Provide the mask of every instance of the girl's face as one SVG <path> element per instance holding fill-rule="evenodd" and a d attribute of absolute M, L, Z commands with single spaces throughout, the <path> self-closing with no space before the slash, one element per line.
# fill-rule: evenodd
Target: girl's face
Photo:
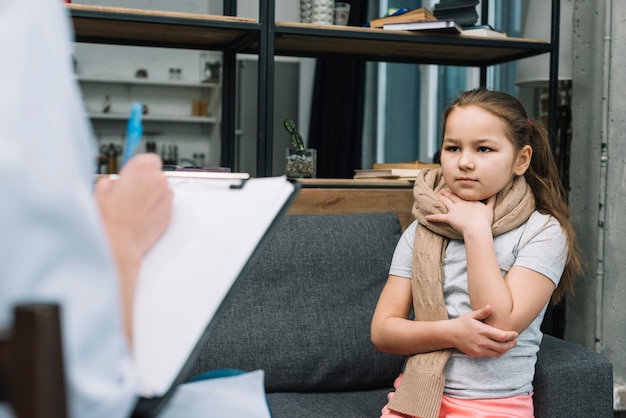
<path fill-rule="evenodd" d="M 490 113 L 477 106 L 455 108 L 449 115 L 446 124 L 441 153 L 441 163 L 444 179 L 449 189 L 456 195 L 465 200 L 472 201 L 484 200 L 496 194 L 506 186 L 515 176 L 523 175 L 530 163 L 533 148 L 526 146 L 516 153 L 512 142 L 506 137 L 506 126 L 504 122 Z"/>

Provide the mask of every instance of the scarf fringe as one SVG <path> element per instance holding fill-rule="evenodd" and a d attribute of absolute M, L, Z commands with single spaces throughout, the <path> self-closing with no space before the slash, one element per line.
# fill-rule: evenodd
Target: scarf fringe
<path fill-rule="evenodd" d="M 426 353 L 413 355 L 408 360 L 406 369 L 399 386 L 388 405 L 389 409 L 415 417 L 426 418 L 438 418 L 444 389 L 445 377 L 443 370 L 453 350 L 449 349 Z"/>

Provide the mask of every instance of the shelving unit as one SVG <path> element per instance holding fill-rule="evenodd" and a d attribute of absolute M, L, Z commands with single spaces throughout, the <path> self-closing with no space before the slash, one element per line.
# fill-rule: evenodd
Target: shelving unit
<path fill-rule="evenodd" d="M 81 87 L 88 114 L 92 121 L 107 120 L 124 121 L 128 119 L 128 113 L 131 102 L 138 101 L 144 103 L 148 106 L 148 113 L 142 116 L 145 122 L 162 122 L 204 124 L 211 125 L 220 123 L 219 100 L 218 94 L 220 90 L 219 83 L 210 82 L 202 83 L 198 82 L 194 83 L 174 80 L 134 79 L 117 79 L 86 77 L 79 77 L 78 81 Z M 208 101 L 208 114 L 203 116 L 192 115 L 191 110 L 193 99 L 202 99 Z M 110 113 L 104 113 L 100 102 L 105 95 L 110 94 L 115 91 L 118 103 Z M 170 97 L 169 109 L 165 109 L 158 97 L 160 92 L 166 94 Z M 176 98 L 172 101 L 171 96 L 175 93 Z"/>
<path fill-rule="evenodd" d="M 201 83 L 199 82 L 195 83 L 191 82 L 168 80 L 159 80 L 135 78 L 126 80 L 122 79 L 94 78 L 96 77 L 79 77 L 78 81 L 82 83 L 102 83 L 109 84 L 113 83 L 117 84 L 132 85 L 159 86 L 164 87 L 185 88 L 183 87 L 196 88 L 204 88 L 208 89 L 215 88 L 219 88 L 219 84 L 212 82 Z"/>
<path fill-rule="evenodd" d="M 214 124 L 219 122 L 218 117 L 200 116 L 174 116 L 152 115 L 143 115 L 142 120 L 148 122 L 152 121 L 155 122 L 189 123 L 196 124 L 194 123 L 203 124 Z M 93 120 L 113 120 L 125 121 L 129 118 L 127 113 L 99 113 L 91 112 L 87 115 Z"/>
<path fill-rule="evenodd" d="M 315 25 L 287 22 L 275 22 L 275 0 L 260 0 L 259 20 L 236 17 L 236 0 L 224 0 L 224 16 L 154 11 L 69 4 L 77 42 L 85 42 L 223 51 L 222 108 L 222 165 L 234 165 L 235 117 L 235 83 L 236 53 L 257 54 L 259 58 L 257 150 L 257 176 L 271 175 L 273 126 L 274 57 L 278 55 L 326 58 L 336 58 L 388 62 L 451 65 L 477 67 L 481 68 L 483 84 L 487 67 L 536 55 L 550 53 L 550 131 L 556 132 L 556 109 L 558 62 L 558 48 L 560 0 L 552 0 L 551 42 L 515 38 L 499 39 L 389 31 L 356 27 Z M 486 0 L 482 4 L 484 21 L 488 9 Z"/>

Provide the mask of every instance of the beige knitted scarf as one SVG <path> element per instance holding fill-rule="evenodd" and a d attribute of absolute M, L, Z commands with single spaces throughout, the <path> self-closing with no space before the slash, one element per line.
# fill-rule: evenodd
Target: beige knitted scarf
<path fill-rule="evenodd" d="M 413 209 L 413 214 L 419 223 L 416 233 L 414 244 L 412 289 L 415 321 L 434 321 L 448 318 L 443 295 L 443 259 L 448 239 L 462 239 L 461 235 L 447 224 L 427 222 L 424 215 L 436 213 L 446 213 L 447 209 L 439 199 L 437 193 L 446 187 L 440 168 L 422 170 L 417 177 L 414 188 L 415 203 Z M 453 350 L 447 349 L 412 355 L 408 359 L 401 383 L 388 406 L 392 410 L 417 417 L 426 418 L 438 418 L 445 381 L 444 368 Z M 517 227 L 526 222 L 535 209 L 534 197 L 523 176 L 514 178 L 496 197 L 492 230 L 494 237 Z"/>

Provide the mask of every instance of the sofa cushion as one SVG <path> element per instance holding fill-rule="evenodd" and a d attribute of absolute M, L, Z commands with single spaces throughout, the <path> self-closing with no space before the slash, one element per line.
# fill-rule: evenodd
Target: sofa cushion
<path fill-rule="evenodd" d="M 533 399 L 535 408 L 535 417 L 540 418 L 562 417 L 575 418 L 593 417 L 598 418 L 613 418 L 613 367 L 609 360 L 596 352 L 577 344 L 553 337 L 548 335 L 544 335 L 538 357 L 535 375 L 533 383 L 534 389 Z"/>
<path fill-rule="evenodd" d="M 193 375 L 219 368 L 237 368 L 245 370 L 264 369 L 266 378 L 266 390 L 270 392 L 353 390 L 390 387 L 402 367 L 404 357 L 377 353 L 370 342 L 370 322 L 379 295 L 386 280 L 394 248 L 401 234 L 401 228 L 396 213 L 369 213 L 349 215 L 291 215 L 285 216 L 218 323 L 209 341 L 203 349 L 193 368 Z"/>
<path fill-rule="evenodd" d="M 387 394 L 394 389 L 380 389 L 344 392 L 295 393 L 291 392 L 271 393 L 267 395 L 273 418 L 309 418 L 330 417 L 353 418 L 376 417 L 380 416 L 382 408 L 387 404 Z"/>

